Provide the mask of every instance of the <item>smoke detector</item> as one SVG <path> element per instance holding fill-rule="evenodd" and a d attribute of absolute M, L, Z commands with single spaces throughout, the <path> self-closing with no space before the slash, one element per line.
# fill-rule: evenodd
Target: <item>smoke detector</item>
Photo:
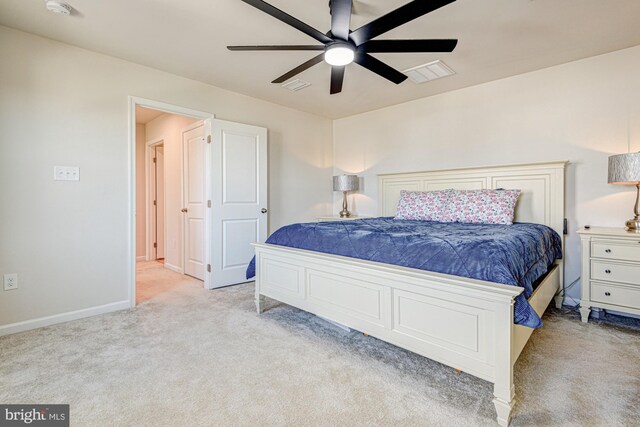
<path fill-rule="evenodd" d="M 47 10 L 57 14 L 69 16 L 72 13 L 73 9 L 71 6 L 66 3 L 54 0 L 47 0 L 45 3 Z"/>

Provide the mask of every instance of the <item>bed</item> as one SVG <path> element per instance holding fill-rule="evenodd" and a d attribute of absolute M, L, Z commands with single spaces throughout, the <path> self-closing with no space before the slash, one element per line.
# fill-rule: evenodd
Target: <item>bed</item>
<path fill-rule="evenodd" d="M 517 301 L 528 295 L 526 303 L 539 319 L 553 298 L 558 306 L 562 304 L 563 263 L 561 258 L 544 267 L 548 271 L 537 281 L 535 290 L 496 282 L 418 269 L 413 264 L 395 265 L 372 260 L 265 243 L 255 244 L 256 306 L 259 313 L 263 312 L 265 296 L 329 319 L 491 382 L 494 386 L 494 404 L 499 425 L 508 425 L 515 400 L 513 381 L 513 367 L 536 325 L 515 321 Z M 379 213 L 383 218 L 393 216 L 402 190 L 478 189 L 499 188 L 522 190 L 516 209 L 515 222 L 546 225 L 562 237 L 564 229 L 564 170 L 567 162 L 531 164 L 379 175 L 378 185 Z M 358 220 L 340 225 L 357 227 Z"/>

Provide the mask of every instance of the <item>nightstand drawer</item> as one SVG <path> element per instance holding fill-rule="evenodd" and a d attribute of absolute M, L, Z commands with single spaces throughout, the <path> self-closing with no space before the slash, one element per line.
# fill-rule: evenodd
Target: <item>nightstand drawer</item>
<path fill-rule="evenodd" d="M 591 263 L 591 279 L 618 282 L 640 285 L 640 265 L 615 263 L 606 261 L 592 260 Z"/>
<path fill-rule="evenodd" d="M 640 236 L 636 245 L 609 241 L 593 241 L 591 248 L 591 257 L 630 261 L 640 261 Z"/>
<path fill-rule="evenodd" d="M 592 282 L 591 285 L 591 300 L 593 301 L 633 308 L 640 309 L 640 288 L 618 286 Z"/>

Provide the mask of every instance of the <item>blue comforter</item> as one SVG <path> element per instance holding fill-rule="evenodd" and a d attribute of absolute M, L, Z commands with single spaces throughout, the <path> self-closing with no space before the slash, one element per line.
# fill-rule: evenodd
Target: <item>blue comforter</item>
<path fill-rule="evenodd" d="M 555 260 L 562 257 L 560 236 L 552 229 L 544 225 L 525 223 L 515 223 L 511 225 L 497 225 L 429 222 L 425 221 L 397 220 L 390 218 L 375 218 L 350 221 L 292 224 L 279 229 L 267 239 L 267 243 L 391 264 L 522 287 L 525 291 L 515 299 L 515 323 L 535 328 L 543 324 L 527 300 L 533 292 L 535 282 L 545 273 Z M 255 275 L 255 256 L 247 270 L 247 280 Z"/>

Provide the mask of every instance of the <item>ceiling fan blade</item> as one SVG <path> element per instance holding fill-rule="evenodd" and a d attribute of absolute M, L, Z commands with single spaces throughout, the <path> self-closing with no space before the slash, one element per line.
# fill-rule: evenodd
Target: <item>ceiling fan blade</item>
<path fill-rule="evenodd" d="M 260 46 L 227 46 L 227 49 L 231 51 L 321 51 L 325 50 L 325 45 L 262 45 Z"/>
<path fill-rule="evenodd" d="M 371 40 L 362 44 L 359 48 L 368 53 L 418 53 L 441 52 L 453 52 L 459 40 L 454 39 L 434 39 L 430 40 L 426 39 L 424 40 Z"/>
<path fill-rule="evenodd" d="M 325 44 L 333 41 L 332 39 L 314 28 L 292 16 L 261 0 L 241 0 L 250 5 L 293 27 L 315 39 Z"/>
<path fill-rule="evenodd" d="M 276 79 L 271 82 L 273 83 L 283 83 L 287 80 L 308 69 L 324 60 L 324 53 L 323 53 L 307 61 Z"/>
<path fill-rule="evenodd" d="M 341 92 L 344 80 L 345 66 L 332 66 L 331 71 L 331 77 L 330 94 L 336 94 Z"/>
<path fill-rule="evenodd" d="M 358 52 L 355 57 L 355 62 L 375 73 L 397 84 L 401 83 L 409 77 L 381 61 L 366 53 Z"/>
<path fill-rule="evenodd" d="M 400 26 L 437 9 L 456 1 L 457 0 L 415 0 L 353 31 L 350 35 L 351 40 L 358 46 L 390 30 Z"/>
<path fill-rule="evenodd" d="M 330 0 L 329 5 L 330 5 L 331 21 L 331 32 L 334 37 L 342 40 L 347 41 L 349 36 L 350 25 L 350 21 L 352 10 L 352 0 Z"/>

